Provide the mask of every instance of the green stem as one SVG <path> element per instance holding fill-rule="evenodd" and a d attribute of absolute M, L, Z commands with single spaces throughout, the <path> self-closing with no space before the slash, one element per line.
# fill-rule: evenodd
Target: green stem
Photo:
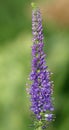
<path fill-rule="evenodd" d="M 41 127 L 39 127 L 35 130 L 42 130 Z"/>

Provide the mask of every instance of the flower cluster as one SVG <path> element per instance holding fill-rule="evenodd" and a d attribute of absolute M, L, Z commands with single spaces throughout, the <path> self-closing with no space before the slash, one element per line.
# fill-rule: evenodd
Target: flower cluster
<path fill-rule="evenodd" d="M 51 72 L 47 70 L 48 67 L 45 60 L 46 56 L 44 53 L 43 48 L 44 45 L 43 40 L 43 34 L 42 21 L 40 11 L 38 8 L 34 8 L 36 9 L 33 9 L 32 14 L 32 30 L 33 38 L 32 55 L 32 70 L 30 74 L 30 80 L 32 81 L 29 91 L 30 96 L 31 100 L 31 110 L 34 114 L 37 120 L 40 121 L 44 120 L 48 122 L 51 122 L 53 119 L 53 113 L 54 109 L 52 99 L 53 90 L 52 85 L 53 87 L 53 83 L 54 82 L 50 81 L 50 78 Z"/>

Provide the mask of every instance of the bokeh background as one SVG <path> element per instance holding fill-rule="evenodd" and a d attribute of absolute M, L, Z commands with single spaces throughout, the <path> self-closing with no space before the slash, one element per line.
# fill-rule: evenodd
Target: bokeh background
<path fill-rule="evenodd" d="M 26 84 L 28 81 L 28 76 L 31 70 L 31 49 L 32 41 L 31 20 L 31 13 L 32 9 L 30 3 L 33 1 L 29 0 L 0 0 L 0 130 L 33 130 L 33 126 L 30 129 L 29 124 L 33 123 L 31 121 L 29 106 L 30 102 L 29 103 L 29 98 L 26 93 Z M 50 128 L 47 129 L 52 130 L 69 130 L 69 0 L 35 0 L 36 3 L 40 8 L 42 15 L 43 20 L 44 36 L 45 37 L 44 41 L 45 47 L 44 45 L 44 50 L 47 55 L 47 66 L 48 64 L 50 70 L 54 73 L 52 77 L 52 79 L 54 82 L 54 87 L 55 105 L 55 109 L 56 119 L 53 123 Z"/>

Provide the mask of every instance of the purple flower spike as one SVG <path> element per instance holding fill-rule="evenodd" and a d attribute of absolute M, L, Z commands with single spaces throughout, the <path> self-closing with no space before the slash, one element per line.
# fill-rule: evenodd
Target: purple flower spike
<path fill-rule="evenodd" d="M 43 120 L 49 122 L 51 122 L 53 119 L 53 114 L 54 108 L 52 98 L 53 91 L 52 86 L 53 86 L 53 82 L 51 82 L 50 78 L 51 72 L 50 72 L 47 70 L 48 66 L 47 67 L 46 62 L 45 60 L 46 56 L 43 50 L 44 43 L 43 42 L 43 38 L 44 40 L 43 34 L 42 21 L 40 11 L 38 8 L 33 8 L 32 15 L 32 31 L 33 37 L 32 54 L 32 69 L 30 74 L 30 78 L 31 82 L 32 82 L 30 87 L 29 92 L 31 99 L 31 110 L 34 114 L 37 120 L 42 122 Z"/>

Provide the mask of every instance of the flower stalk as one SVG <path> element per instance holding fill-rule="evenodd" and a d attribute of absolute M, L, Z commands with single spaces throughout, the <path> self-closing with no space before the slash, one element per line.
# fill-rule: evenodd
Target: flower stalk
<path fill-rule="evenodd" d="M 52 121 L 53 121 L 54 116 L 53 112 L 54 110 L 53 99 L 52 101 L 53 93 L 53 83 L 50 78 L 51 77 L 51 73 L 48 69 L 48 66 L 46 64 L 46 55 L 43 50 L 44 44 L 43 40 L 44 38 L 43 33 L 42 20 L 40 11 L 34 3 L 30 4 L 32 5 L 32 33 L 33 37 L 32 42 L 33 40 L 32 51 L 32 67 L 30 75 L 30 77 L 29 77 L 31 82 L 29 90 L 28 89 L 30 96 L 31 106 L 30 108 L 33 114 L 35 119 L 34 120 L 34 125 L 36 130 L 46 129 L 50 123 Z"/>

